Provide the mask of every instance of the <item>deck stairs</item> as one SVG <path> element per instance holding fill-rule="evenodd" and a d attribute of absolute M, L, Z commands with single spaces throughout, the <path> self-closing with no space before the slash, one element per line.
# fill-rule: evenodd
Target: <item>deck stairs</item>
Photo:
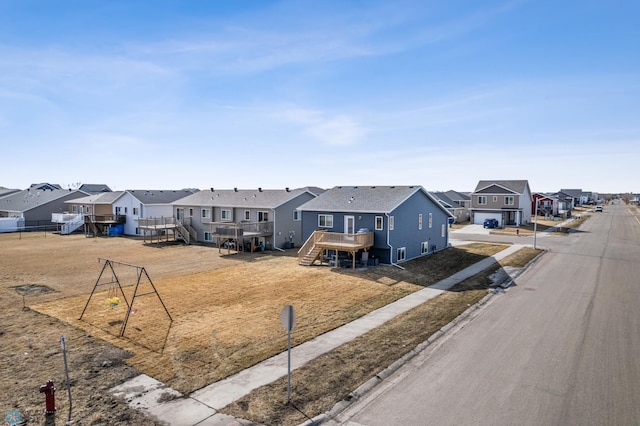
<path fill-rule="evenodd" d="M 74 218 L 62 224 L 60 232 L 62 235 L 66 235 L 70 234 L 75 231 L 79 228 L 84 224 L 84 216 L 81 214 L 77 214 Z"/>
<path fill-rule="evenodd" d="M 189 231 L 194 229 L 189 225 L 183 225 L 180 221 L 176 220 L 176 228 L 177 236 L 188 244 L 190 244 L 191 239 L 193 234 Z M 187 229 L 187 227 L 189 228 L 191 229 Z"/>
<path fill-rule="evenodd" d="M 319 257 L 323 251 L 322 248 L 316 247 L 318 246 L 313 245 L 310 250 L 309 252 L 308 252 L 300 259 L 299 264 L 303 266 L 309 266 L 313 264 Z"/>

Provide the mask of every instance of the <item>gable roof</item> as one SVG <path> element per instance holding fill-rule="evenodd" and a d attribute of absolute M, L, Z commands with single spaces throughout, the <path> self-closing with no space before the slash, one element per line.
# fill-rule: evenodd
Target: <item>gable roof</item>
<path fill-rule="evenodd" d="M 453 209 L 451 208 L 459 207 L 458 203 L 451 199 L 443 192 L 429 192 L 446 208 Z"/>
<path fill-rule="evenodd" d="M 193 190 L 189 189 L 173 190 L 148 190 L 127 190 L 124 192 L 128 193 L 145 205 L 160 204 L 169 204 L 175 201 L 193 194 Z"/>
<path fill-rule="evenodd" d="M 44 190 L 36 189 L 33 186 L 29 188 L 6 196 L 0 199 L 0 211 L 24 212 L 67 196 L 76 193 L 82 195 L 88 195 L 80 190 L 62 189 L 48 189 Z"/>
<path fill-rule="evenodd" d="M 194 194 L 189 195 L 174 202 L 173 205 L 199 206 L 234 207 L 243 208 L 254 208 L 273 209 L 305 193 L 315 196 L 315 194 L 306 188 L 290 189 L 280 189 L 276 190 L 272 189 L 241 189 L 221 190 L 212 188 L 209 190 L 204 190 Z"/>
<path fill-rule="evenodd" d="M 446 214 L 451 215 L 449 211 L 437 201 L 434 196 L 429 193 L 420 185 L 413 186 L 337 186 L 328 190 L 299 207 L 298 210 L 305 211 L 336 212 L 385 213 L 391 213 L 415 193 L 421 192 Z"/>
<path fill-rule="evenodd" d="M 450 190 L 443 193 L 451 200 L 456 202 L 469 201 L 471 198 L 469 194 L 464 193 L 452 190 Z"/>
<path fill-rule="evenodd" d="M 529 187 L 528 180 L 482 180 L 478 182 L 474 193 L 477 193 L 485 191 L 487 193 L 492 193 L 490 187 L 495 186 L 519 194 L 524 194 Z M 504 191 L 499 192 L 504 194 Z"/>
<path fill-rule="evenodd" d="M 111 192 L 105 192 L 94 194 L 87 196 L 65 201 L 65 203 L 72 204 L 85 204 L 89 205 L 102 204 L 111 204 L 122 195 L 125 191 L 113 191 Z"/>
<path fill-rule="evenodd" d="M 558 191 L 566 194 L 570 196 L 575 198 L 579 198 L 581 197 L 583 192 L 582 189 L 560 189 L 562 190 Z"/>
<path fill-rule="evenodd" d="M 91 193 L 110 192 L 112 191 L 107 185 L 103 184 L 82 184 L 79 189 L 86 192 Z"/>

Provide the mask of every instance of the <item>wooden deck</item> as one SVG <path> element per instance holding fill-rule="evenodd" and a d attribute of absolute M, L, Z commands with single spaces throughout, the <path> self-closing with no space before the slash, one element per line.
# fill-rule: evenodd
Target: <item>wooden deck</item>
<path fill-rule="evenodd" d="M 373 246 L 374 240 L 374 236 L 373 232 L 350 234 L 337 233 L 318 230 L 313 233 L 298 252 L 299 263 L 304 266 L 308 266 L 312 264 L 317 260 L 323 258 L 325 253 L 329 250 L 339 251 L 350 253 L 352 260 L 352 266 L 355 270 L 356 263 L 355 258 L 356 253 L 361 250 L 367 251 Z"/>

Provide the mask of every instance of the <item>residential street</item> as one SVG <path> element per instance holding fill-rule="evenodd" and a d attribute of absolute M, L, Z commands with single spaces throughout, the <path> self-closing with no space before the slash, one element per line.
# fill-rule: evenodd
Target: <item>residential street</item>
<path fill-rule="evenodd" d="M 395 424 L 480 425 L 607 425 L 637 425 L 640 414 L 640 306 L 640 225 L 624 205 L 607 205 L 602 213 L 594 213 L 577 232 L 566 236 L 547 236 L 538 240 L 538 245 L 550 249 L 538 262 L 518 278 L 515 286 L 497 297 L 474 318 L 420 355 L 335 419 L 334 424 L 375 426 Z"/>

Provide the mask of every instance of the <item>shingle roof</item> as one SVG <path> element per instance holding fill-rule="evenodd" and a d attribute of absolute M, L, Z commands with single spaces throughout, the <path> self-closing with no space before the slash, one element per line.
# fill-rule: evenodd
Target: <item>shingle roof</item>
<path fill-rule="evenodd" d="M 437 205 L 445 211 L 447 211 L 440 203 L 421 186 L 417 185 L 413 186 L 337 186 L 328 190 L 299 207 L 298 210 L 305 211 L 338 212 L 383 213 L 390 213 L 416 192 L 421 191 Z"/>
<path fill-rule="evenodd" d="M 194 206 L 209 206 L 232 207 L 259 208 L 271 209 L 279 206 L 284 203 L 289 201 L 302 194 L 311 192 L 305 188 L 287 190 L 259 189 L 241 189 L 221 190 L 212 188 L 212 190 L 204 190 L 177 200 L 173 204 L 177 205 Z"/>
<path fill-rule="evenodd" d="M 492 185 L 497 185 L 505 188 L 515 192 L 519 194 L 524 194 L 528 186 L 528 180 L 482 180 L 478 182 L 478 183 L 474 192 L 478 192 L 485 188 L 489 187 Z"/>
<path fill-rule="evenodd" d="M 75 204 L 85 204 L 89 205 L 94 204 L 111 204 L 125 192 L 123 191 L 114 191 L 112 192 L 106 192 L 94 194 L 88 196 L 66 201 L 64 203 Z"/>
<path fill-rule="evenodd" d="M 128 190 L 126 191 L 136 198 L 144 205 L 161 204 L 168 204 L 193 194 L 193 190 L 185 189 L 179 190 Z"/>
<path fill-rule="evenodd" d="M 46 204 L 73 193 L 85 195 L 87 194 L 78 190 L 52 189 L 42 190 L 29 188 L 6 196 L 0 199 L 0 211 L 5 211 L 24 212 L 41 205 Z"/>
<path fill-rule="evenodd" d="M 79 189 L 89 193 L 110 192 L 111 192 L 111 189 L 105 184 L 82 184 Z"/>

